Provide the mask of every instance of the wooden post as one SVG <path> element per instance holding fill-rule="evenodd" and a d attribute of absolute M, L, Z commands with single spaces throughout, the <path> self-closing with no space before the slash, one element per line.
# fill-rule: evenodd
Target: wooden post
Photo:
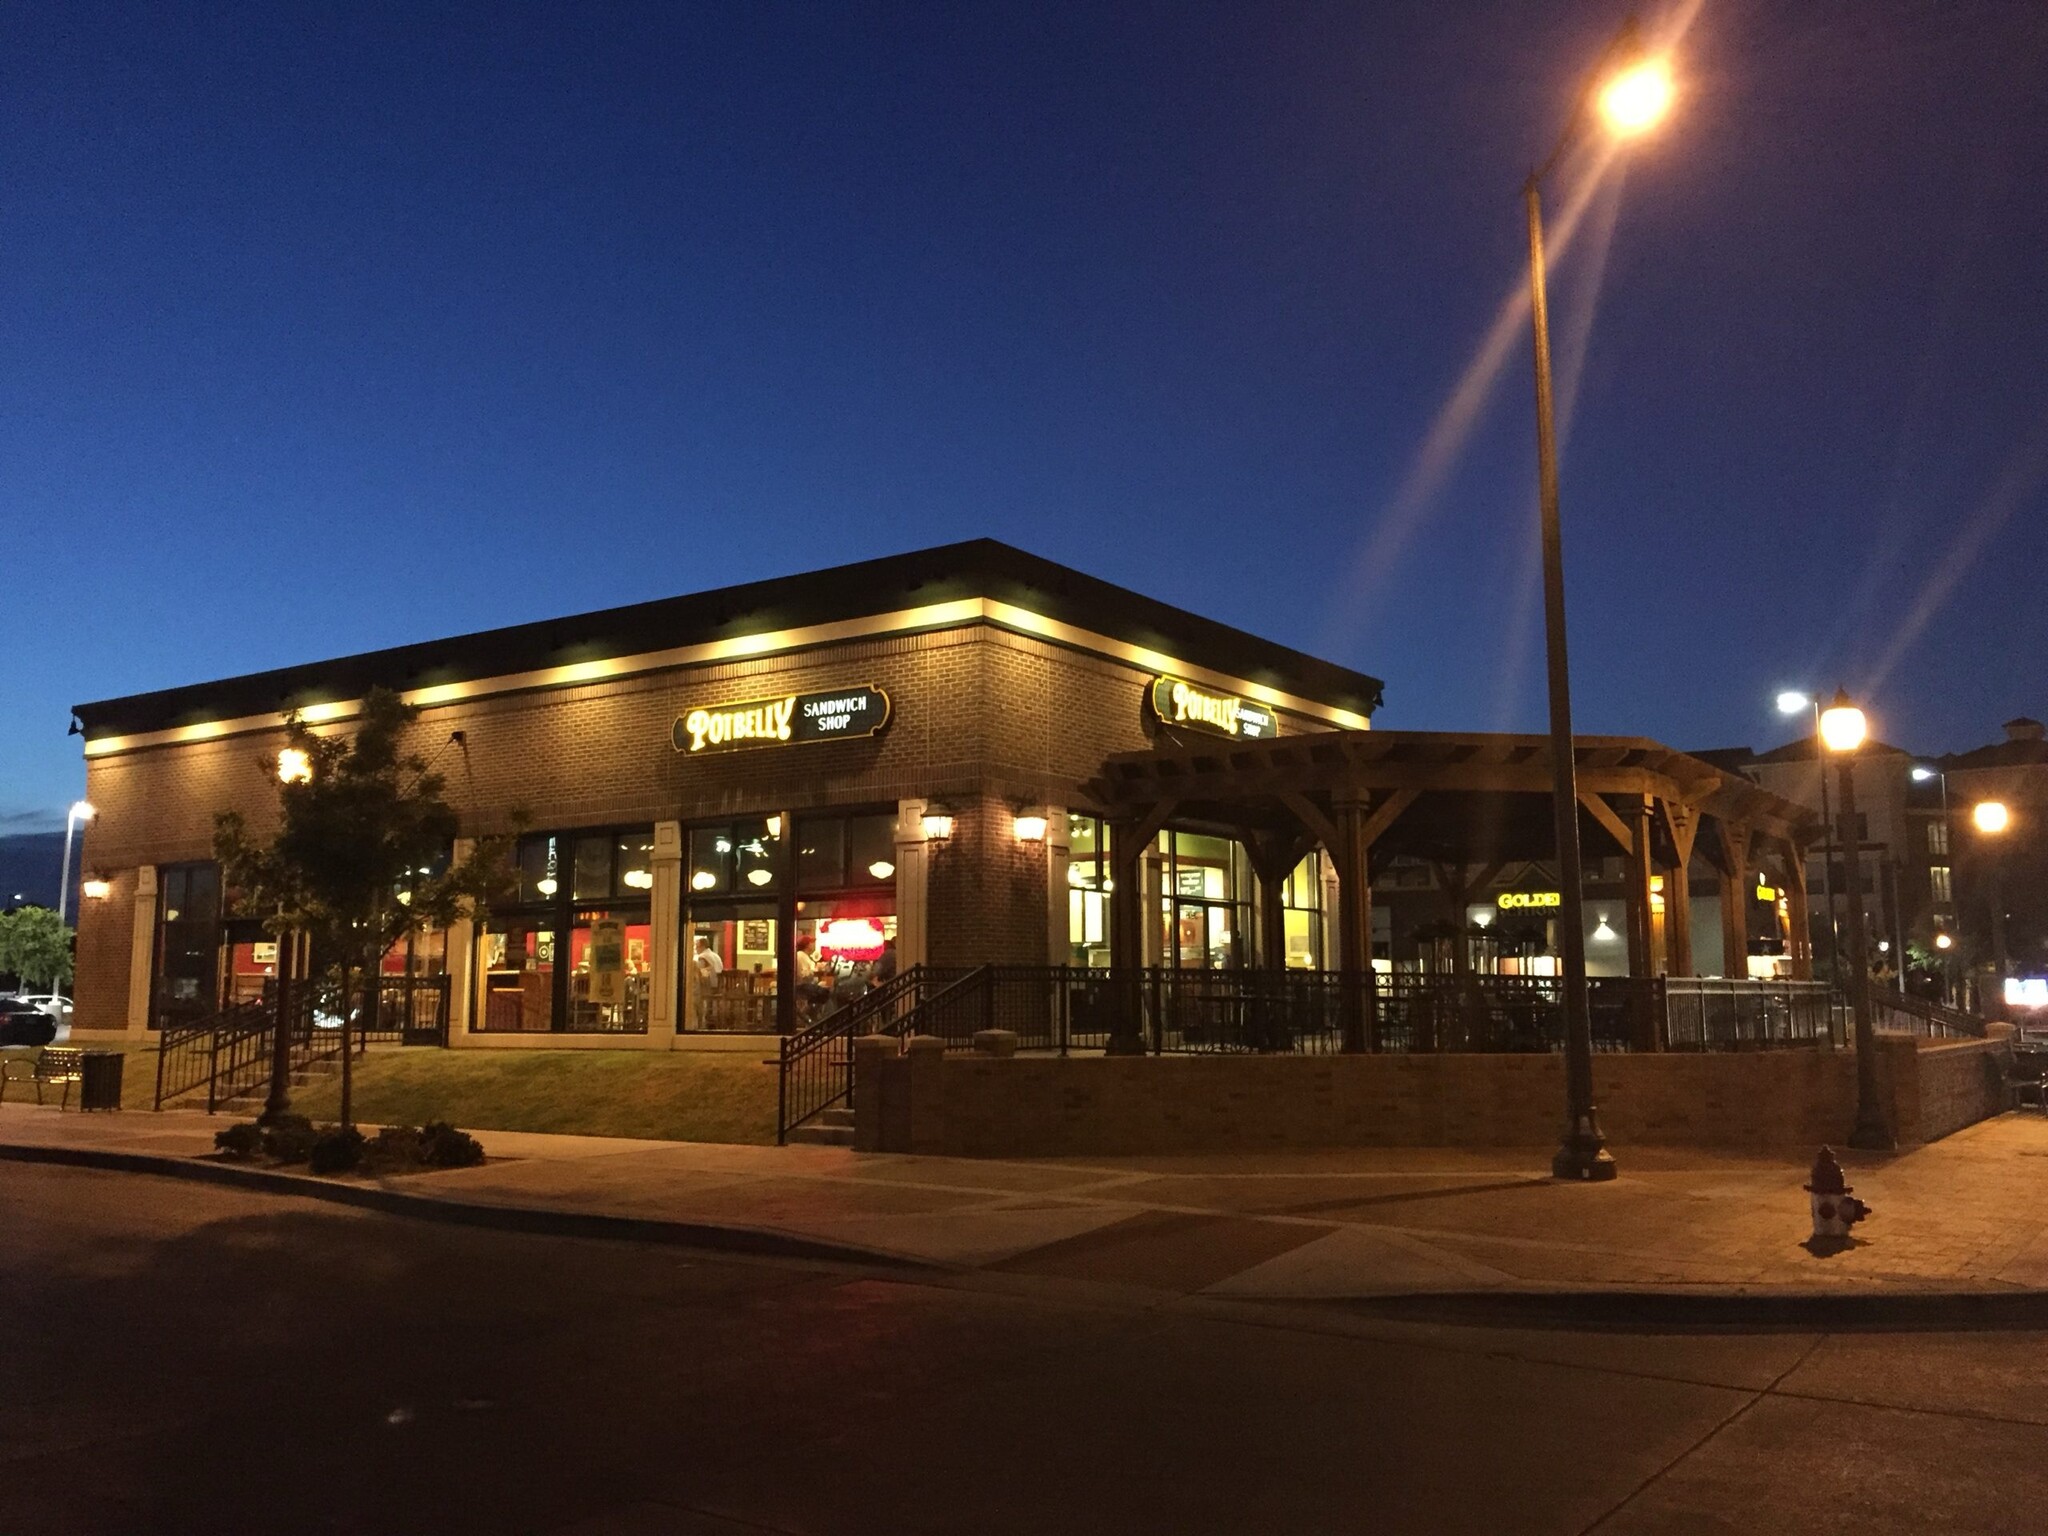
<path fill-rule="evenodd" d="M 1142 937 L 1143 933 L 1142 870 L 1145 836 L 1139 819 L 1118 819 L 1110 825 L 1111 848 L 1110 937 L 1112 984 L 1115 1000 L 1110 1038 L 1105 1051 L 1109 1054 L 1142 1054 L 1144 1050 L 1141 1011 L 1143 959 Z"/>
<path fill-rule="evenodd" d="M 1336 844 L 1329 850 L 1339 878 L 1339 970 L 1342 977 L 1340 1003 L 1343 1050 L 1354 1053 L 1377 1049 L 1377 1022 L 1371 962 L 1371 898 L 1369 880 L 1369 844 L 1366 837 L 1367 809 L 1363 802 L 1349 801 L 1336 805 Z"/>
<path fill-rule="evenodd" d="M 1732 825 L 1720 823 L 1720 837 L 1723 853 L 1720 892 L 1723 975 L 1730 979 L 1748 979 L 1747 897 L 1749 832 L 1747 825 Z"/>
<path fill-rule="evenodd" d="M 1653 802 L 1648 795 L 1628 796 L 1627 817 L 1631 844 L 1624 893 L 1627 925 L 1629 975 L 1638 979 L 1654 974 L 1651 887 L 1652 863 L 1650 837 Z"/>
<path fill-rule="evenodd" d="M 1659 803 L 1672 842 L 1676 863 L 1666 871 L 1666 974 L 1688 977 L 1696 974 L 1692 942 L 1690 900 L 1690 863 L 1699 825 L 1697 813 L 1688 805 L 1660 799 Z"/>

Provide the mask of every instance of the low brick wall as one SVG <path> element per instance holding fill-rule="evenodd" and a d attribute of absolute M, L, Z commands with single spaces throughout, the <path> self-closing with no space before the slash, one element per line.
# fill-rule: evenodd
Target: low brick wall
<path fill-rule="evenodd" d="M 1101 1155 L 1359 1146 L 1527 1146 L 1549 1144 L 1559 1133 L 1564 1089 L 1560 1058 L 1536 1055 L 1203 1056 L 1110 1058 L 948 1055 L 931 1048 L 863 1063 L 857 1107 L 858 1145 L 873 1150 L 973 1156 Z M 1847 1142 L 1856 1110 L 1856 1058 L 1851 1052 L 1789 1050 L 1755 1053 L 1603 1055 L 1595 1059 L 1596 1095 L 1605 1131 L 1617 1143 L 1767 1147 Z M 1997 1041 L 1920 1047 L 1909 1037 L 1879 1039 L 1880 1080 L 1903 1146 L 1945 1135 L 2002 1107 Z"/>

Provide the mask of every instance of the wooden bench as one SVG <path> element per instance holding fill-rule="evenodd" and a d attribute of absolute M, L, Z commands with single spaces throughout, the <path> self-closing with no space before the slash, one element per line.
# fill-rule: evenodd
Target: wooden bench
<path fill-rule="evenodd" d="M 59 1109 L 67 1107 L 72 1085 L 81 1082 L 83 1055 L 81 1049 L 51 1046 L 39 1048 L 28 1081 L 33 1081 L 39 1106 L 45 1102 L 43 1092 L 45 1085 L 62 1085 L 64 1090 Z M 4 1102 L 7 1083 L 25 1080 L 15 1075 L 13 1068 L 19 1058 L 10 1053 L 4 1065 L 0 1067 L 0 1102 Z"/>

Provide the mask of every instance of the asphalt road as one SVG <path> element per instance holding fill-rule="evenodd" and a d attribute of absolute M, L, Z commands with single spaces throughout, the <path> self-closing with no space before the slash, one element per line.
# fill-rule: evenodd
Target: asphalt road
<path fill-rule="evenodd" d="M 2037 1533 L 2048 1526 L 2048 1377 L 2039 1334 L 1667 1334 L 1443 1328 L 1390 1323 L 1335 1309 L 1284 1310 L 1018 1275 L 931 1276 L 465 1230 L 148 1177 L 9 1164 L 0 1174 L 0 1533 L 326 1532 L 728 1536 L 745 1532 L 1489 1532 Z"/>

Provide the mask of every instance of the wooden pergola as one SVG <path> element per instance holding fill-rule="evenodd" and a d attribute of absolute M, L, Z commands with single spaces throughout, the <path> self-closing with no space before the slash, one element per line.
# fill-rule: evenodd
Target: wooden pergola
<path fill-rule="evenodd" d="M 1372 860 L 1406 856 L 1428 861 L 1462 908 L 1465 893 L 1485 889 L 1509 863 L 1555 859 L 1551 752 L 1548 736 L 1376 731 L 1311 733 L 1260 741 L 1228 740 L 1113 756 L 1088 788 L 1111 825 L 1111 961 L 1117 971 L 1141 969 L 1143 910 L 1140 859 L 1169 823 L 1225 829 L 1243 844 L 1260 883 L 1260 946 L 1267 957 L 1284 952 L 1283 882 L 1304 855 L 1319 846 L 1334 866 L 1339 886 L 1338 970 L 1370 978 Z M 1582 843 L 1592 854 L 1612 850 L 1624 859 L 1630 973 L 1646 977 L 1652 965 L 1652 880 L 1664 873 L 1667 974 L 1694 975 L 1687 870 L 1695 850 L 1719 873 L 1725 975 L 1747 975 L 1746 886 L 1754 873 L 1764 873 L 1788 895 L 1789 958 L 1795 978 L 1812 976 L 1804 856 L 1822 829 L 1810 811 L 1698 758 L 1638 737 L 1578 737 L 1575 749 Z"/>

